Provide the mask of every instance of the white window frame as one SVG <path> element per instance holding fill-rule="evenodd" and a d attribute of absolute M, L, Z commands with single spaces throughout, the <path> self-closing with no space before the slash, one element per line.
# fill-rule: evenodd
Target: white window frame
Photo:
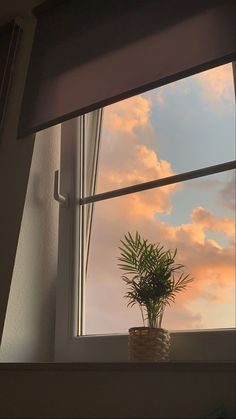
<path fill-rule="evenodd" d="M 95 190 L 97 159 L 96 147 L 100 147 L 98 139 L 101 126 L 102 111 L 99 110 L 85 116 L 76 118 L 61 124 L 61 131 L 60 188 L 61 192 L 69 195 L 69 205 L 60 205 L 59 216 L 59 238 L 56 310 L 55 345 L 55 362 L 128 362 L 127 354 L 128 334 L 81 336 L 83 325 L 83 302 L 85 297 L 84 282 L 87 249 L 82 244 L 91 224 L 91 205 L 88 213 L 85 207 L 86 202 L 93 202 L 128 193 L 137 192 L 152 187 L 156 187 L 166 184 L 171 181 L 158 180 L 134 187 L 123 188 L 119 191 L 105 193 L 94 196 Z M 171 331 L 172 346 L 171 361 L 235 361 L 236 345 L 235 328 L 231 329 L 222 329 L 187 331 Z M 236 166 L 233 162 L 215 166 L 184 174 L 173 176 L 172 183 L 180 182 L 185 180 L 223 171 Z M 85 152 L 89 155 L 89 164 L 87 168 L 88 178 L 85 177 L 84 161 Z M 85 184 L 88 192 L 92 199 L 84 197 Z"/>

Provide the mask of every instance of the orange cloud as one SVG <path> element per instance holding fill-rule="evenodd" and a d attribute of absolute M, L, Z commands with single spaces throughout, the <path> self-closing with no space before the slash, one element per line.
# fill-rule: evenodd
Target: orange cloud
<path fill-rule="evenodd" d="M 206 211 L 204 208 L 200 207 L 193 209 L 192 216 L 192 222 L 200 226 L 205 230 L 207 230 L 224 233 L 225 235 L 229 237 L 233 237 L 235 232 L 235 225 L 234 227 L 235 222 L 233 217 L 229 218 L 230 217 L 221 218 L 217 217 L 212 213 L 210 211 Z"/>
<path fill-rule="evenodd" d="M 102 190 L 117 189 L 128 185 L 132 185 L 146 182 L 152 179 L 158 179 L 163 177 L 167 177 L 173 174 L 170 163 L 164 160 L 158 160 L 156 153 L 145 146 L 139 145 L 133 148 L 133 159 L 136 165 L 135 167 L 132 166 L 120 171 L 104 167 L 100 173 L 99 184 L 99 189 Z M 171 195 L 178 187 L 178 185 L 170 185 L 165 187 L 126 196 L 122 201 L 122 198 L 119 205 L 130 208 L 129 211 L 134 215 L 140 215 L 144 217 L 152 218 L 159 212 L 163 212 L 170 213 L 172 208 L 171 201 Z"/>
<path fill-rule="evenodd" d="M 146 182 L 152 180 L 170 176 L 174 174 L 174 173 L 169 162 L 165 160 L 159 160 L 156 153 L 151 149 L 143 145 L 133 145 L 127 141 L 127 146 L 130 147 L 132 152 L 130 158 L 127 156 L 122 166 L 122 171 L 115 165 L 104 164 L 100 174 L 99 183 L 100 181 L 99 189 L 106 188 L 116 188 L 134 184 Z"/>
<path fill-rule="evenodd" d="M 94 275 L 98 276 L 100 269 L 102 273 L 101 278 L 107 278 L 108 283 L 121 281 L 119 272 L 116 267 L 118 252 L 119 241 L 128 230 L 133 233 L 138 229 L 143 236 L 148 238 L 153 242 L 160 242 L 168 248 L 178 248 L 177 261 L 186 265 L 186 272 L 188 272 L 195 278 L 194 282 L 185 293 L 179 294 L 176 301 L 183 307 L 187 303 L 191 308 L 191 302 L 200 297 L 205 300 L 226 301 L 232 300 L 232 290 L 234 286 L 235 276 L 235 257 L 234 246 L 230 245 L 223 247 L 219 246 L 216 241 L 205 239 L 205 226 L 192 223 L 174 227 L 153 217 L 149 218 L 140 211 L 134 210 L 134 206 L 141 204 L 129 199 L 133 195 L 114 199 L 109 202 L 100 204 L 99 208 L 95 209 L 95 214 L 93 238 L 97 243 L 94 249 L 95 254 L 94 257 L 100 263 L 94 267 Z M 195 237 L 196 232 L 202 235 L 201 239 Z M 100 242 L 101 235 L 103 238 L 102 245 Z M 122 281 L 119 286 L 123 286 Z M 106 228 L 104 232 L 104 225 Z"/>
<path fill-rule="evenodd" d="M 171 239 L 177 242 L 190 242 L 193 244 L 200 244 L 200 245 L 208 243 L 208 244 L 217 249 L 221 249 L 221 246 L 214 240 L 206 239 L 206 231 L 221 232 L 229 238 L 233 238 L 235 233 L 234 218 L 222 218 L 217 216 L 201 207 L 196 207 L 192 212 L 192 222 L 190 223 L 181 224 L 175 227 L 165 225 Z"/>
<path fill-rule="evenodd" d="M 232 96 L 232 93 L 234 89 L 232 66 L 232 63 L 214 68 L 207 71 L 202 72 L 195 76 L 196 79 L 200 85 L 202 89 L 203 94 L 206 99 L 213 101 L 221 99 L 229 100 Z"/>
<path fill-rule="evenodd" d="M 129 208 L 130 215 L 137 217 L 149 218 L 150 219 L 154 218 L 157 213 L 171 213 L 172 207 L 170 197 L 171 193 L 173 189 L 173 186 L 169 186 L 169 187 L 161 189 L 154 189 L 152 192 L 148 191 L 142 192 L 135 194 L 129 195 L 125 203 L 125 208 L 128 204 Z"/>
<path fill-rule="evenodd" d="M 148 123 L 151 106 L 150 100 L 146 99 L 141 96 L 136 96 L 116 103 L 106 108 L 106 117 L 104 121 L 105 125 L 105 129 L 123 131 L 127 133 L 132 134 L 134 129 L 140 126 L 144 126 Z"/>
<path fill-rule="evenodd" d="M 225 65 L 219 66 L 203 72 L 194 75 L 189 78 L 179 80 L 171 83 L 163 87 L 157 89 L 157 92 L 153 98 L 160 105 L 166 105 L 166 91 L 173 92 L 174 93 L 176 89 L 181 89 L 181 94 L 186 95 L 191 94 L 191 84 L 189 84 L 189 80 L 197 81 L 201 93 L 205 99 L 213 105 L 215 102 L 224 101 L 228 102 L 234 100 L 234 82 L 233 77 L 232 64 L 230 63 Z M 219 103 L 217 103 L 217 108 L 219 111 Z"/>
<path fill-rule="evenodd" d="M 142 236 L 156 243 L 161 243 L 167 248 L 178 249 L 177 262 L 185 264 L 187 271 L 196 279 L 186 292 L 178 295 L 175 303 L 166 314 L 166 320 L 163 325 L 177 329 L 185 328 L 208 327 L 208 318 L 195 303 L 199 298 L 205 304 L 216 304 L 218 316 L 220 312 L 219 306 L 226 302 L 232 306 L 235 276 L 235 255 L 232 243 L 234 231 L 234 219 L 227 217 L 219 217 L 202 207 L 193 208 L 190 222 L 174 226 L 158 219 L 158 213 L 170 213 L 172 209 L 172 196 L 180 185 L 172 185 L 160 188 L 116 198 L 95 204 L 89 267 L 86 292 L 88 296 L 87 301 L 88 322 L 91 333 L 125 332 L 127 328 L 141 323 L 139 312 L 136 308 L 131 310 L 126 308 L 127 301 L 123 297 L 126 291 L 125 286 L 121 279 L 121 273 L 117 267 L 118 247 L 121 239 L 127 231 L 134 233 L 137 229 Z M 154 138 L 150 120 L 150 101 L 141 97 L 136 97 L 116 104 L 106 109 L 98 181 L 98 191 L 110 190 L 163 177 L 171 176 L 173 172 L 170 162 L 160 159 L 153 147 L 153 140 L 158 146 L 158 138 Z M 207 237 L 207 231 L 223 233 L 231 242 L 224 246 Z M 215 83 L 210 88 L 220 92 Z M 217 317 L 213 326 L 217 327 Z"/>
<path fill-rule="evenodd" d="M 174 174 L 171 165 L 168 161 L 159 159 L 157 154 L 151 146 L 153 140 L 152 135 L 153 134 L 149 119 L 149 101 L 141 97 L 136 97 L 114 105 L 105 113 L 103 139 L 101 151 L 100 166 L 97 185 L 97 191 L 104 191 L 116 189 L 161 178 L 170 176 Z M 157 189 L 151 192 L 144 192 L 137 194 L 127 196 L 118 203 L 122 211 L 126 211 L 125 207 L 128 206 L 131 213 L 135 216 L 141 215 L 148 218 L 153 218 L 157 212 L 165 212 L 170 213 L 172 208 L 171 203 L 171 195 L 179 187 L 176 185 L 171 185 L 164 188 Z M 153 141 L 157 142 L 156 137 Z M 129 133 L 132 129 L 132 135 Z"/>

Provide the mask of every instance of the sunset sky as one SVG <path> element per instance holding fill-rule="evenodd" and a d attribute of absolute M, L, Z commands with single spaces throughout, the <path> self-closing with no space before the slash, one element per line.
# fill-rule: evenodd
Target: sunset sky
<path fill-rule="evenodd" d="M 234 172 L 231 171 L 177 184 L 95 203 L 94 215 L 87 282 L 86 311 L 86 334 L 126 333 L 129 327 L 142 325 L 139 308 L 126 308 L 127 302 L 124 296 L 126 289 L 117 266 L 119 240 L 129 231 L 134 234 L 137 229 L 143 237 L 172 249 L 178 248 L 177 261 L 186 265 L 186 271 L 194 277 L 194 281 L 187 291 L 177 296 L 176 301 L 165 313 L 162 326 L 172 330 L 235 327 L 235 256 L 234 237 L 235 185 Z M 235 102 L 232 71 L 232 65 L 228 64 L 182 80 L 104 108 L 104 114 L 97 186 L 97 192 L 106 191 L 220 163 L 235 159 Z"/>

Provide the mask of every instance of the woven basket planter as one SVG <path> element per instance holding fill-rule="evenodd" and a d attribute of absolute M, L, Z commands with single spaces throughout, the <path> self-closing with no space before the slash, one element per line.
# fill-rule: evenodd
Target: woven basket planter
<path fill-rule="evenodd" d="M 169 360 L 170 346 L 170 336 L 168 330 L 160 328 L 136 327 L 129 329 L 128 350 L 128 357 L 129 361 L 134 362 L 161 362 Z"/>

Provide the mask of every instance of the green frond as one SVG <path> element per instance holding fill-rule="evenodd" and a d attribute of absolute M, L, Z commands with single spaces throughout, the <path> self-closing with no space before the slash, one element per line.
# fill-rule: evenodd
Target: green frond
<path fill-rule="evenodd" d="M 162 319 L 164 308 L 168 305 L 172 304 L 175 300 L 176 294 L 184 290 L 193 280 L 189 275 L 184 274 L 184 265 L 175 263 L 175 258 L 177 254 L 177 249 L 171 250 L 165 250 L 161 243 L 153 244 L 141 238 L 140 234 L 136 231 L 134 238 L 129 231 L 121 242 L 121 246 L 119 246 L 120 253 L 118 266 L 124 273 L 121 278 L 127 283 L 128 290 L 125 296 L 129 301 L 127 306 L 132 306 L 138 303 L 140 307 L 143 316 L 143 309 L 146 313 L 146 317 L 150 324 L 160 324 Z"/>

